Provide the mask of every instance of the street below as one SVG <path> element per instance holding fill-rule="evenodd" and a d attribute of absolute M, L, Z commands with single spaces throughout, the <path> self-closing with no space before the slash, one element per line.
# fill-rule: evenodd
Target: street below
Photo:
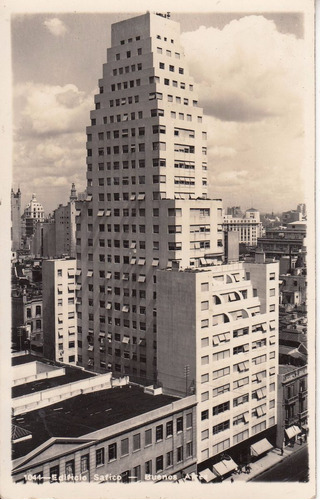
<path fill-rule="evenodd" d="M 308 447 L 304 446 L 288 457 L 270 469 L 256 477 L 251 480 L 254 482 L 308 482 Z"/>

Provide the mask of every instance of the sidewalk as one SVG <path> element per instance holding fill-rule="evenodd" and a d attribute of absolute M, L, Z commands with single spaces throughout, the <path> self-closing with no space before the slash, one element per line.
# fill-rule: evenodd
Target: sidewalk
<path fill-rule="evenodd" d="M 300 449 L 307 446 L 307 443 L 303 443 L 302 445 L 295 443 L 293 447 L 288 446 L 284 448 L 282 456 L 279 449 L 273 449 L 260 459 L 255 462 L 250 464 L 251 470 L 249 474 L 247 474 L 244 472 L 240 474 L 234 473 L 232 477 L 234 481 L 243 481 L 247 482 L 251 480 L 255 477 L 276 465 L 284 460 L 289 456 L 293 454 Z M 224 481 L 230 482 L 230 477 Z"/>

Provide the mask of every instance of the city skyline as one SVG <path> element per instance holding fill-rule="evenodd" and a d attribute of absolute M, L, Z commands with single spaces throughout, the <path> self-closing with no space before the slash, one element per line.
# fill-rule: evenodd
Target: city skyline
<path fill-rule="evenodd" d="M 208 166 L 209 182 L 213 187 L 209 192 L 210 197 L 222 197 L 225 206 L 236 203 L 245 208 L 253 206 L 261 211 L 281 211 L 289 209 L 304 201 L 302 172 L 309 166 L 304 164 L 303 114 L 302 71 L 305 46 L 303 36 L 303 16 L 297 13 L 259 14 L 202 14 L 196 15 L 172 13 L 171 18 L 181 23 L 182 40 L 189 68 L 195 78 L 200 98 L 199 102 L 207 116 L 208 140 Z M 110 38 L 110 27 L 113 22 L 129 17 L 129 13 L 115 14 L 69 14 L 17 15 L 12 18 L 12 51 L 14 94 L 14 134 L 13 187 L 20 185 L 23 208 L 34 191 L 48 213 L 67 200 L 71 183 L 75 181 L 78 192 L 85 188 L 85 129 L 87 116 L 92 106 L 96 83 L 90 75 L 101 73 L 101 64 L 106 61 L 106 51 Z M 95 58 L 91 53 L 92 42 L 95 47 Z M 264 192 L 262 198 L 261 183 L 262 175 Z M 268 44 L 268 57 L 264 56 Z M 208 67 L 215 68 L 210 74 Z"/>

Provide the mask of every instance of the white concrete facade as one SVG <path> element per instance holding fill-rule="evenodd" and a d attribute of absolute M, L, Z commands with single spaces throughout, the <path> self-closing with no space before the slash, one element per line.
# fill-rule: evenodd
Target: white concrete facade
<path fill-rule="evenodd" d="M 198 463 L 214 457 L 253 436 L 276 425 L 276 412 L 277 402 L 276 379 L 278 371 L 278 263 L 262 264 L 237 263 L 198 270 L 175 272 L 164 271 L 158 272 L 158 365 L 158 376 L 164 390 L 170 393 L 189 394 L 195 391 L 197 398 L 197 453 Z"/>
<path fill-rule="evenodd" d="M 87 128 L 87 200 L 77 221 L 78 301 L 79 338 L 80 344 L 79 361 L 84 366 L 99 371 L 111 370 L 116 373 L 127 374 L 152 382 L 157 379 L 156 366 L 157 300 L 156 269 L 171 267 L 174 261 L 181 267 L 195 267 L 220 261 L 223 254 L 222 215 L 222 201 L 207 199 L 207 164 L 206 135 L 202 109 L 198 107 L 196 90 L 185 63 L 183 49 L 180 44 L 178 23 L 157 15 L 149 13 L 112 25 L 112 46 L 107 50 L 108 61 L 103 67 L 103 77 L 99 82 L 100 93 L 94 97 L 96 109 L 91 112 L 91 126 Z"/>
<path fill-rule="evenodd" d="M 255 209 L 248 209 L 243 217 L 234 217 L 231 215 L 224 215 L 223 222 L 223 226 L 224 230 L 229 231 L 237 231 L 239 234 L 239 243 L 243 243 L 247 246 L 257 246 L 257 238 L 261 238 L 263 228 L 260 219 L 260 213 Z"/>
<path fill-rule="evenodd" d="M 44 356 L 49 359 L 69 364 L 76 364 L 77 360 L 77 337 L 76 330 L 77 326 L 75 299 L 75 283 L 76 259 L 53 259 L 43 261 L 42 274 L 43 272 L 43 319 L 44 341 Z"/>

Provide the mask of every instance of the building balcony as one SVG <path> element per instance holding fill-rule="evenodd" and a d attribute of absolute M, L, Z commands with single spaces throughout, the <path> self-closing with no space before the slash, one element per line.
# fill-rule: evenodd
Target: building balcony
<path fill-rule="evenodd" d="M 302 420 L 308 417 L 308 410 L 304 410 L 304 411 L 298 413 L 299 420 Z"/>
<path fill-rule="evenodd" d="M 308 392 L 308 390 L 306 389 L 299 391 L 299 398 L 301 399 L 307 396 Z"/>
<path fill-rule="evenodd" d="M 298 414 L 296 415 L 285 419 L 285 426 L 298 425 L 299 423 L 299 419 Z"/>
<path fill-rule="evenodd" d="M 298 394 L 296 394 L 294 395 L 289 398 L 285 398 L 284 403 L 286 404 L 284 405 L 289 405 L 297 401 L 299 397 Z"/>

